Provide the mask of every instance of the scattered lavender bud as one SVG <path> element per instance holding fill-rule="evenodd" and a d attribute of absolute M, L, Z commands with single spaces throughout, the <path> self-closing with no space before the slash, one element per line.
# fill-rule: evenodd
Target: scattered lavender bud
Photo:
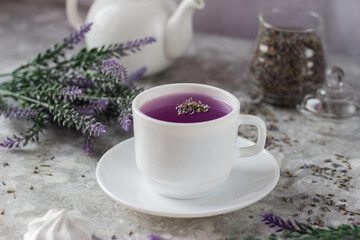
<path fill-rule="evenodd" d="M 2 182 L 2 185 L 5 186 L 6 186 L 6 184 L 3 180 Z"/>
<path fill-rule="evenodd" d="M 166 239 L 158 236 L 152 233 L 148 236 L 149 240 L 169 240 L 171 239 Z"/>

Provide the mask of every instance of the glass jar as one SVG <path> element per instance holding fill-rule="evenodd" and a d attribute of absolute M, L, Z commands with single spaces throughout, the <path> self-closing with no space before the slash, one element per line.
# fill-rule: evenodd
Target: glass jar
<path fill-rule="evenodd" d="M 305 94 L 313 92 L 323 84 L 325 76 L 326 63 L 323 36 L 324 38 L 324 21 L 317 13 L 311 12 L 304 12 L 285 10 L 274 10 L 270 12 L 260 13 L 259 18 L 260 26 L 252 58 L 250 62 L 249 69 L 253 85 L 256 91 L 262 98 L 266 102 L 275 105 L 287 107 L 293 107 L 300 102 Z"/>

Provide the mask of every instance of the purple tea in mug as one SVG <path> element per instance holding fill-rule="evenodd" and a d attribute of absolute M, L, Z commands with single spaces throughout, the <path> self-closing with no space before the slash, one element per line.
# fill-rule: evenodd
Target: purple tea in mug
<path fill-rule="evenodd" d="M 224 116 L 231 112 L 231 107 L 225 103 L 221 101 L 206 95 L 201 94 L 185 93 L 175 94 L 167 95 L 152 99 L 141 106 L 140 110 L 146 115 L 155 119 L 169 122 L 182 123 L 192 123 L 208 121 L 216 119 Z M 181 109 L 188 109 L 189 105 L 198 107 L 193 111 L 185 112 L 181 112 Z M 200 110 L 196 110 L 200 108 Z"/>

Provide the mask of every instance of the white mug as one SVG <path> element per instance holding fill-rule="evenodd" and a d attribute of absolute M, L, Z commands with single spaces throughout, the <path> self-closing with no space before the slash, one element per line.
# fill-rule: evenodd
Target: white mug
<path fill-rule="evenodd" d="M 226 180 L 239 157 L 251 156 L 260 153 L 264 148 L 266 137 L 266 127 L 264 121 L 257 116 L 240 114 L 240 103 L 238 99 L 227 91 L 212 86 L 188 83 L 164 85 L 145 90 L 134 99 L 132 106 L 134 125 L 135 151 L 136 165 L 144 177 L 154 190 L 160 194 L 169 197 L 183 199 L 197 198 L 208 195 Z M 231 112 L 222 117 L 208 121 L 193 123 L 175 123 L 155 119 L 146 115 L 140 110 L 142 105 L 155 98 L 180 93 L 199 93 L 209 96 L 225 103 L 231 107 Z M 235 145 L 238 133 L 238 127 L 243 124 L 257 126 L 258 134 L 257 142 L 253 146 L 239 148 Z"/>

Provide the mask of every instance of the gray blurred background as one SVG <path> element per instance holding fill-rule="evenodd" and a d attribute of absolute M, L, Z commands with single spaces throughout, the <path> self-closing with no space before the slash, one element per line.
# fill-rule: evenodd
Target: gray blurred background
<path fill-rule="evenodd" d="M 360 57 L 360 0 L 204 0 L 206 5 L 203 10 L 195 12 L 194 19 L 195 29 L 199 31 L 216 34 L 221 34 L 253 41 L 256 37 L 258 26 L 258 14 L 263 11 L 269 11 L 275 8 L 297 9 L 318 12 L 325 20 L 325 37 L 327 49 L 330 54 L 346 55 L 355 57 L 356 58 Z M 13 3 L 30 2 L 41 7 L 44 0 L 14 0 L 10 1 L 0 0 L 0 8 L 6 4 Z M 93 0 L 79 0 L 80 9 L 86 13 Z M 65 0 L 49 0 L 48 4 L 54 4 L 64 8 L 65 13 Z M 1 29 L 1 22 L 11 20 L 11 13 L 8 13 L 9 16 L 0 16 L 0 31 Z M 46 14 L 46 7 L 43 7 L 44 14 Z M 182 0 L 175 0 L 179 2 Z"/>
<path fill-rule="evenodd" d="M 200 31 L 227 35 L 245 39 L 254 40 L 256 36 L 258 27 L 258 14 L 263 11 L 269 11 L 274 8 L 281 8 L 305 10 L 315 11 L 324 17 L 325 21 L 326 32 L 325 33 L 327 48 L 331 53 L 360 57 L 360 0 L 204 0 L 206 5 L 204 9 L 195 13 L 194 20 L 195 28 Z M 92 0 L 79 0 L 82 8 L 86 9 L 92 2 Z M 61 2 L 66 0 L 57 0 Z"/>

